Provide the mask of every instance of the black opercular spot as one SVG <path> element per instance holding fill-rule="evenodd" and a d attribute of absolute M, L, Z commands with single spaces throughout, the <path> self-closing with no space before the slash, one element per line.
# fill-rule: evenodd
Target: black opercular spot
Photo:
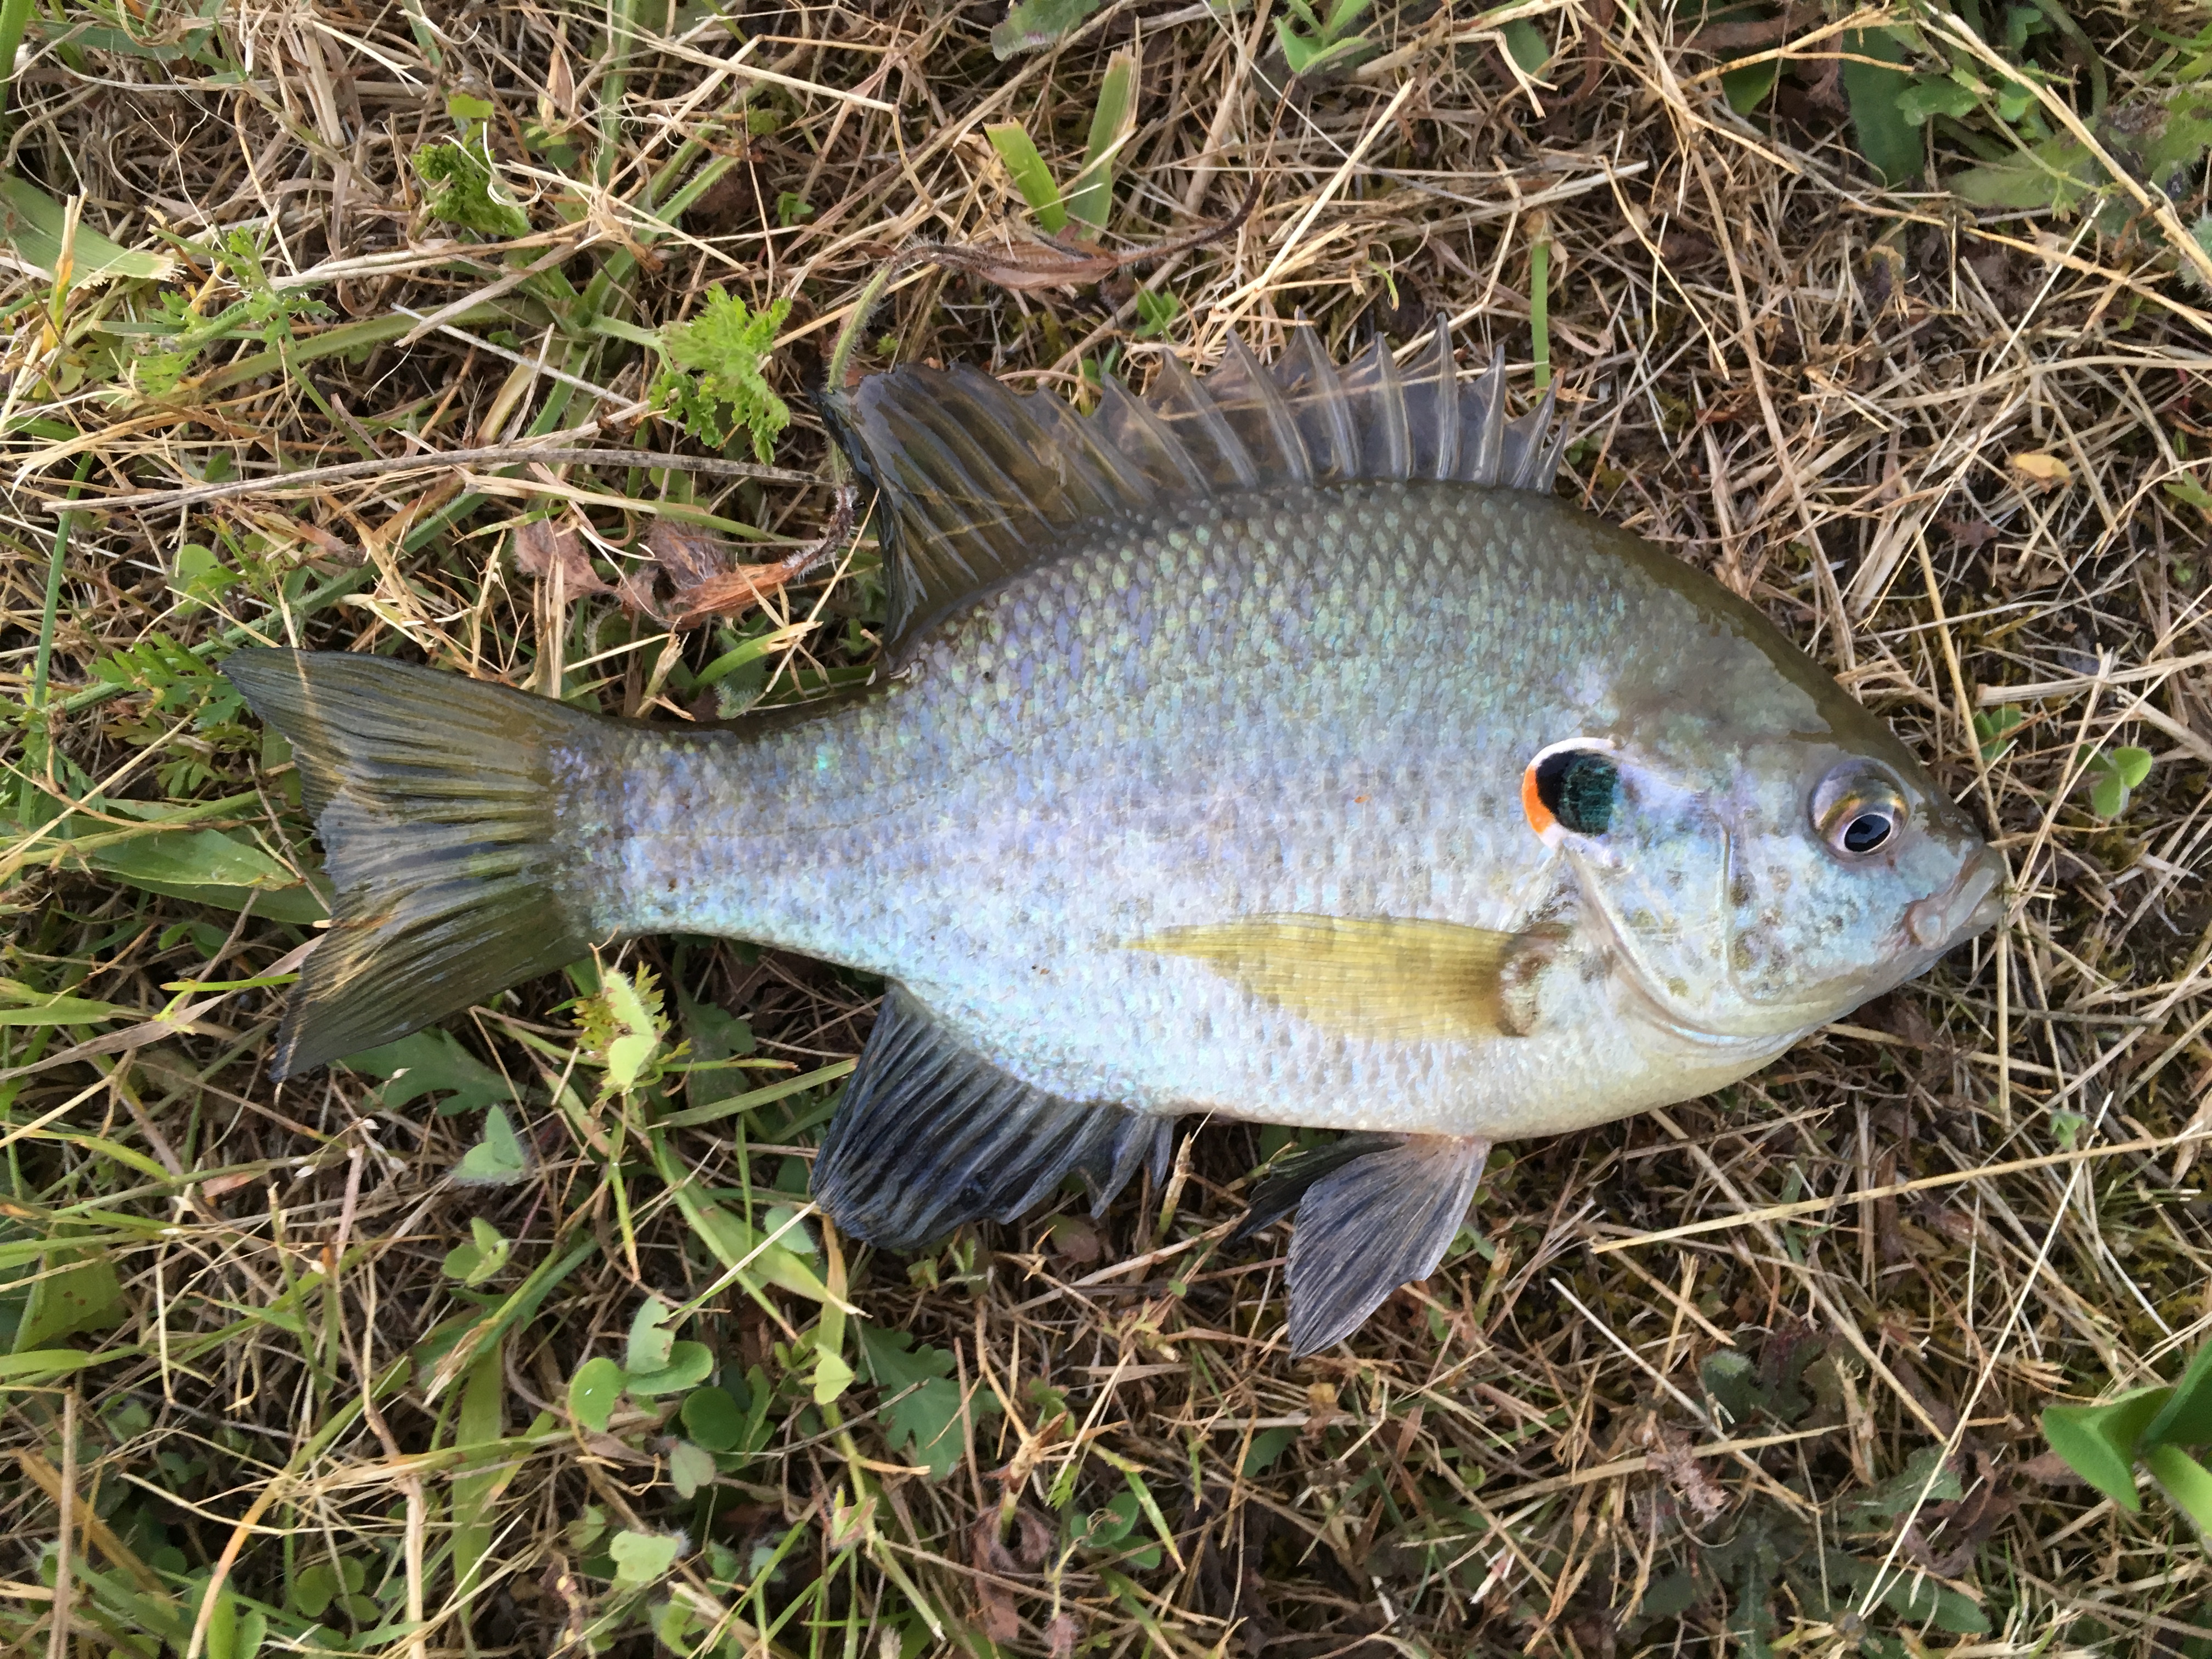
<path fill-rule="evenodd" d="M 1851 818 L 1844 830 L 1842 839 L 1844 848 L 1853 854 L 1867 854 L 1877 850 L 1887 842 L 1895 830 L 1893 818 L 1884 811 L 1863 811 Z"/>
<path fill-rule="evenodd" d="M 1619 775 L 1612 759 L 1595 751 L 1570 750 L 1551 755 L 1540 763 L 1536 770 L 1537 795 L 1560 825 L 1574 834 L 1603 836 L 1609 830 L 1618 793 Z"/>

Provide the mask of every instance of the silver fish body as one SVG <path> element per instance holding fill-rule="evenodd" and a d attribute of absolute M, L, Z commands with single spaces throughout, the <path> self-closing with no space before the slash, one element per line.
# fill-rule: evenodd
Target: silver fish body
<path fill-rule="evenodd" d="M 1024 1082 L 1069 1099 L 1176 1115 L 1198 1110 L 1289 1124 L 1501 1139 L 1561 1131 L 1710 1091 L 1754 1070 L 1839 1009 L 1789 1002 L 1744 1030 L 1662 1018 L 1666 969 L 1694 929 L 1718 951 L 1755 936 L 1760 966 L 1789 982 L 1801 932 L 1904 924 L 1903 908 L 1950 879 L 1937 869 L 1888 916 L 1790 916 L 1781 892 L 1732 902 L 1724 805 L 1706 868 L 1667 869 L 1645 908 L 1620 914 L 1525 817 L 1519 784 L 1533 751 L 1583 735 L 1672 757 L 1707 800 L 1741 787 L 1741 758 L 1755 748 L 1879 746 L 1902 775 L 1919 777 L 1911 757 L 1757 616 L 1644 543 L 1543 496 L 1447 483 L 1396 482 L 1208 501 L 1099 528 L 944 625 L 878 696 L 758 737 L 638 732 L 620 766 L 581 750 L 566 785 L 591 826 L 594 934 L 685 932 L 744 936 L 896 979 L 976 1052 Z M 1139 947 L 1164 930 L 1259 915 L 1430 918 L 1501 933 L 1560 929 L 1512 1032 L 1410 1039 L 1316 1024 L 1195 960 Z M 1851 988 L 1855 1000 L 1920 969 L 1934 952 L 1903 952 Z M 1646 951 L 1615 949 L 1616 933 L 1662 935 Z"/>
<path fill-rule="evenodd" d="M 1358 1131 L 1255 1195 L 1257 1221 L 1298 1209 L 1291 1261 L 1291 1341 L 1303 1351 L 1346 1335 L 1394 1285 L 1433 1269 L 1495 1139 L 1562 1131 L 1708 1091 L 1754 1071 L 1806 1032 L 1917 972 L 1993 916 L 1997 862 L 1898 739 L 1747 605 L 1656 547 L 1553 499 L 1544 414 L 1506 422 L 1499 375 L 1462 388 L 1441 339 L 1425 374 L 1405 377 L 1380 350 L 1341 374 L 1306 346 L 1271 373 L 1238 349 L 1203 386 L 1170 365 L 1152 404 L 1113 389 L 1091 421 L 970 374 L 900 371 L 829 402 L 842 443 L 878 495 L 895 605 L 885 675 L 862 696 L 701 730 L 611 721 L 448 677 L 358 659 L 241 653 L 232 675 L 298 748 L 340 903 L 287 1020 L 279 1066 L 293 1069 L 391 1037 L 490 989 L 620 937 L 671 931 L 741 936 L 884 975 L 894 990 L 815 1165 L 817 1197 L 852 1231 L 906 1246 L 975 1216 L 1012 1217 L 1080 1172 L 1103 1201 L 1194 1112 Z"/>

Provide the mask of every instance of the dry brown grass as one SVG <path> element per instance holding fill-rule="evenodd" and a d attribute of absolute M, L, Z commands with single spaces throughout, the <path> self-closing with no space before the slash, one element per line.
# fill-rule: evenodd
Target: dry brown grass
<path fill-rule="evenodd" d="M 1720 60 L 1665 14 L 1611 3 L 1521 7 L 1565 53 L 1555 88 L 1516 85 L 1496 15 L 1409 5 L 1375 26 L 1382 55 L 1286 100 L 1261 14 L 1113 3 L 1060 48 L 1000 64 L 984 45 L 998 6 L 823 6 L 747 17 L 744 57 L 702 12 L 347 1 L 229 9 L 213 25 L 230 78 L 52 30 L 27 62 L 9 155 L 124 243 L 179 237 L 178 281 L 204 316 L 239 296 L 210 254 L 219 233 L 257 240 L 277 292 L 330 308 L 210 348 L 176 392 L 149 398 L 125 374 L 156 284 L 53 285 L 22 273 L 0 295 L 9 318 L 3 674 L 29 708 L 56 519 L 73 478 L 90 498 L 470 448 L 424 470 L 336 473 L 75 519 L 51 628 L 52 748 L 21 720 L 9 782 L 25 822 L 9 854 L 6 976 L 22 1000 L 64 989 L 125 1012 L 106 1024 L 0 1028 L 5 1303 L 103 1251 L 120 1275 L 122 1323 L 67 1338 L 95 1362 L 4 1375 L 0 1626 L 19 1651 L 135 1652 L 129 1632 L 180 1619 L 188 1645 L 210 1571 L 265 1607 L 270 1653 L 300 1649 L 308 1620 L 285 1603 L 317 1562 L 361 1562 L 368 1601 L 325 1620 L 368 1651 L 422 1655 L 652 1649 L 645 1607 L 673 1596 L 728 1652 L 2212 1654 L 2209 1569 L 2155 1495 L 2139 1517 L 2066 1482 L 2045 1458 L 2037 1413 L 2058 1399 L 2168 1377 L 2212 1334 L 2212 690 L 2202 472 L 2211 321 L 2150 222 L 2019 216 L 1977 221 L 1941 194 L 1885 194 L 1831 104 L 1796 92 L 1773 130 L 1734 115 L 1711 74 Z M 668 1482 L 671 1425 L 619 1413 L 603 1435 L 570 1421 L 567 1379 L 592 1353 L 616 1355 L 647 1291 L 694 1296 L 721 1276 L 618 1113 L 558 1097 L 574 1038 L 556 985 L 459 1024 L 470 1051 L 513 1080 L 531 1179 L 493 1189 L 446 1177 L 477 1134 L 475 1115 L 384 1104 L 376 1079 L 340 1071 L 276 1089 L 258 1066 L 282 990 L 165 988 L 283 972 L 305 933 L 128 886 L 40 833 L 58 799 L 82 837 L 130 830 L 130 802 L 212 802 L 195 827 L 236 829 L 305 858 L 286 800 L 256 781 L 258 737 L 94 663 L 155 635 L 388 648 L 636 711 L 734 640 L 634 619 L 543 552 L 519 570 L 512 528 L 564 507 L 599 567 L 703 523 L 787 548 L 833 528 L 819 430 L 802 413 L 768 478 L 514 455 L 544 434 L 569 451 L 695 450 L 642 415 L 650 330 L 698 307 L 711 282 L 795 304 L 771 371 L 788 395 L 866 277 L 917 240 L 1005 244 L 1021 204 L 981 133 L 1018 119 L 1065 177 L 1099 75 L 1122 46 L 1142 50 L 1142 100 L 1109 231 L 1138 247 L 1224 216 L 1259 184 L 1235 235 L 1096 288 L 1020 294 L 922 266 L 899 279 L 862 361 L 963 357 L 1020 381 L 1069 386 L 1109 346 L 1140 378 L 1132 276 L 1174 293 L 1174 349 L 1204 357 L 1232 326 L 1271 345 L 1302 311 L 1339 347 L 1448 315 L 1464 340 L 1528 356 L 1531 245 L 1552 247 L 1548 323 L 1583 435 L 1564 487 L 1762 604 L 1886 716 L 2001 837 L 2015 898 L 2007 926 L 1725 1095 L 1501 1156 L 1474 1216 L 1474 1241 L 1346 1348 L 1294 1364 L 1279 1344 L 1280 1273 L 1265 1249 L 1224 1243 L 1258 1146 L 1236 1125 L 1200 1132 L 1167 1192 L 1132 1194 L 1095 1231 L 1041 1218 L 963 1241 L 932 1262 L 858 1253 L 842 1264 L 863 1319 L 953 1356 L 971 1411 L 962 1457 L 940 1482 L 886 1443 L 866 1381 L 826 1413 L 787 1383 L 769 1440 L 703 1501 Z M 873 988 L 797 959 L 648 940 L 627 958 L 743 1017 L 761 1058 L 804 1071 L 857 1051 Z M 562 1269 L 549 1295 L 489 1343 L 495 1429 L 510 1436 L 490 1480 L 453 1449 L 463 1391 L 435 1346 L 481 1316 L 440 1270 L 482 1215 L 514 1242 L 489 1305 Z M 429 219 L 409 156 L 450 135 L 457 91 L 488 98 L 501 172 L 533 233 L 501 249 Z M 864 551 L 811 586 L 775 587 L 775 662 L 834 676 L 867 659 Z M 671 1144 L 715 1188 L 773 1180 L 828 1088 L 676 1132 Z M 686 1333 L 774 1378 L 818 1310 L 776 1291 L 710 1297 Z M 2122 97 L 2203 24 L 2190 6 L 2081 19 Z M 568 1530 L 587 1504 L 614 1528 L 688 1529 L 673 1577 L 626 1597 Z M 2082 757 L 2138 744 L 2156 763 L 2124 816 L 2100 820 L 2080 787 Z M 565 325 L 520 282 L 610 276 L 612 327 Z M 195 611 L 171 587 L 187 544 L 217 549 L 246 578 Z M 1141 1514 L 1116 1549 L 1068 1542 L 1078 1521 L 1142 1488 L 1173 1538 Z M 491 1528 L 485 1580 L 456 1605 L 449 1545 L 458 1516 Z M 1985 1609 L 1985 1635 L 1898 1613 L 1927 1583 Z M 720 178 L 672 226 L 641 204 L 720 162 Z M 1802 59 L 1836 37 L 1811 9 L 1769 38 Z M 2013 748 L 1984 763 L 1972 717 L 2017 710 Z M 530 125 L 565 132 L 583 159 L 565 177 Z M 1938 1448 L 1955 1485 L 1900 1487 Z M 181 14 L 131 24 L 144 40 L 185 43 Z"/>

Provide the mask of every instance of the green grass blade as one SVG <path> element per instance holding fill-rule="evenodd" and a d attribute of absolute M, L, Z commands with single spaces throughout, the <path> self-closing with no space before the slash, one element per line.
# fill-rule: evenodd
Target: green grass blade
<path fill-rule="evenodd" d="M 985 134 L 1007 167 L 1015 184 L 1042 228 L 1052 234 L 1062 230 L 1067 222 L 1067 213 L 1049 171 L 1027 133 L 1018 123 L 986 125 Z"/>
<path fill-rule="evenodd" d="M 1115 161 L 1134 131 L 1137 95 L 1137 62 L 1134 55 L 1125 48 L 1114 53 L 1102 82 L 1090 130 L 1085 161 L 1065 197 L 1067 216 L 1087 231 L 1091 240 L 1103 234 L 1111 207 L 1112 182 Z"/>
<path fill-rule="evenodd" d="M 2208 1342 L 2195 1356 L 2163 1408 L 2145 1429 L 2143 1437 L 2146 1444 L 2196 1445 L 2212 1444 L 2212 1342 Z"/>
<path fill-rule="evenodd" d="M 32 0 L 0 0 L 0 131 L 4 131 L 4 119 L 12 88 L 13 68 L 33 9 Z"/>
<path fill-rule="evenodd" d="M 1911 78 L 1903 70 L 1884 66 L 1904 61 L 1904 48 L 1887 31 L 1876 29 L 1846 32 L 1843 40 L 1846 55 L 1840 74 L 1861 155 L 1886 184 L 1900 187 L 1917 178 L 1925 162 L 1923 131 L 1905 122 L 1898 99 Z"/>
<path fill-rule="evenodd" d="M 2136 1512 L 2142 1507 L 2135 1489 L 2133 1465 L 2145 1428 L 2166 1402 L 2172 1390 L 2156 1388 L 2135 1392 L 2094 1407 L 2051 1407 L 2042 1413 L 2042 1426 L 2050 1444 L 2077 1474 L 2126 1510 Z"/>
<path fill-rule="evenodd" d="M 1530 297 L 1532 353 L 1534 368 L 1534 386 L 1540 392 L 1550 385 L 1549 337 L 1548 319 L 1550 244 L 1547 239 L 1534 240 L 1530 250 Z"/>
<path fill-rule="evenodd" d="M 2154 1446 L 2144 1454 L 2143 1462 L 2167 1498 L 2187 1516 L 2200 1534 L 2212 1540 L 2212 1471 L 2172 1445 Z"/>
<path fill-rule="evenodd" d="M 0 178 L 0 235 L 24 263 L 52 278 L 61 261 L 65 211 L 62 204 L 24 179 Z M 70 244 L 70 272 L 71 287 L 120 277 L 158 281 L 171 276 L 176 265 L 167 255 L 127 249 L 79 223 Z"/>

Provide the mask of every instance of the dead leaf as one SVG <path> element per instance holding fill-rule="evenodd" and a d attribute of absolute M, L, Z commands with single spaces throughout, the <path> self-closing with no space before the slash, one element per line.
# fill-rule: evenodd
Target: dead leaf
<path fill-rule="evenodd" d="M 2019 1465 L 2019 1472 L 2022 1476 L 2047 1484 L 2076 1486 L 2085 1484 L 2082 1479 L 2060 1455 L 2053 1451 L 2044 1453 Z"/>
<path fill-rule="evenodd" d="M 1697 1511 L 1702 1521 L 1710 1522 L 1728 1509 L 1727 1495 L 1702 1468 L 1690 1450 L 1686 1434 L 1654 1419 L 1646 1428 L 1644 1439 L 1652 1464 L 1667 1480 L 1678 1497 Z"/>
<path fill-rule="evenodd" d="M 1971 552 L 1978 550 L 2002 534 L 1999 526 L 1985 520 L 1963 520 L 1945 519 L 1938 521 L 1940 526 L 1957 545 Z"/>
<path fill-rule="evenodd" d="M 1054 1551 L 1057 1537 L 1049 1523 L 1033 1508 L 1024 1504 L 1017 1511 L 1018 1541 L 1015 1553 L 1017 1559 L 1024 1569 L 1032 1572 L 1040 1571 Z"/>
<path fill-rule="evenodd" d="M 819 548 L 812 544 L 772 564 L 734 563 L 730 544 L 710 531 L 664 519 L 655 520 L 644 537 L 644 549 L 653 562 L 626 575 L 620 590 L 623 603 L 631 610 L 648 614 L 678 630 L 712 620 L 738 616 L 765 603 L 817 558 Z"/>
<path fill-rule="evenodd" d="M 730 550 L 725 539 L 709 530 L 658 517 L 649 525 L 643 539 L 644 549 L 679 593 L 726 570 L 730 563 Z"/>
<path fill-rule="evenodd" d="M 2009 460 L 2010 468 L 2021 479 L 2040 489 L 2067 488 L 2073 481 L 2070 469 L 2061 459 L 2044 452 L 2025 452 L 2014 454 Z"/>
<path fill-rule="evenodd" d="M 580 109 L 574 77 L 565 51 L 565 27 L 554 40 L 545 74 L 545 95 L 558 112 L 570 121 L 577 120 Z"/>
<path fill-rule="evenodd" d="M 360 565 L 363 561 L 363 556 L 358 549 L 327 529 L 300 519 L 293 519 L 287 526 L 291 532 L 313 546 L 325 557 L 350 565 Z"/>
<path fill-rule="evenodd" d="M 969 1538 L 971 1564 L 976 1571 L 975 1585 L 981 1607 L 983 1632 L 994 1642 L 1006 1643 L 1019 1638 L 1021 1620 L 1011 1592 L 994 1580 L 999 1576 L 1012 1576 L 1018 1571 L 1018 1564 L 999 1539 L 999 1518 L 996 1511 L 986 1510 L 971 1526 Z"/>
<path fill-rule="evenodd" d="M 1087 1217 L 1068 1213 L 1054 1218 L 1048 1231 L 1048 1239 L 1052 1249 L 1076 1266 L 1085 1266 L 1099 1259 L 1103 1247 L 1097 1226 Z"/>
<path fill-rule="evenodd" d="M 519 573 L 548 580 L 558 574 L 564 596 L 572 599 L 615 591 L 598 575 L 590 562 L 581 536 L 574 529 L 549 520 L 535 520 L 519 526 L 514 534 L 514 556 Z"/>
<path fill-rule="evenodd" d="M 777 563 L 738 565 L 678 592 L 670 608 L 673 614 L 661 613 L 673 629 L 690 628 L 717 617 L 740 615 L 764 603 L 814 561 L 815 552 L 809 547 Z"/>
<path fill-rule="evenodd" d="M 1226 219 L 1140 248 L 1117 252 L 1070 238 L 1032 239 L 1020 243 L 997 246 L 978 243 L 921 246 L 908 249 L 900 255 L 896 264 L 928 263 L 966 271 L 995 285 L 1018 292 L 1099 283 L 1125 266 L 1152 262 L 1206 245 L 1234 234 L 1246 222 L 1258 203 L 1261 176 L 1255 173 L 1251 187 L 1239 207 Z"/>

